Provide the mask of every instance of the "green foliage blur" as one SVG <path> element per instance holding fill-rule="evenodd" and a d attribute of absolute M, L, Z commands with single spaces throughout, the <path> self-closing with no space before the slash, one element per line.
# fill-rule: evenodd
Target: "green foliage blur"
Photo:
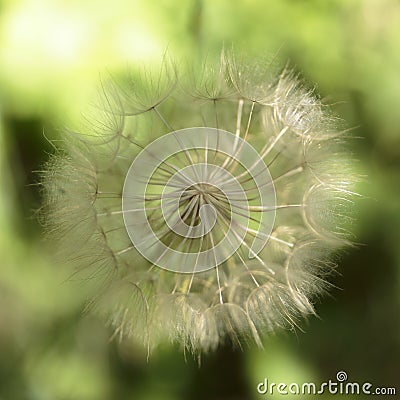
<path fill-rule="evenodd" d="M 137 0 L 41 0 L 1 0 L 0 5 L 0 400 L 84 400 L 261 399 L 267 397 L 257 393 L 257 384 L 266 378 L 276 382 L 320 382 L 335 378 L 337 371 L 344 370 L 353 382 L 371 382 L 375 386 L 400 388 L 400 1 L 393 0 L 157 0 L 148 2 Z M 353 227 L 359 246 L 347 251 L 341 262 L 331 295 L 316 306 L 319 316 L 302 325 L 303 331 L 283 333 L 265 341 L 265 350 L 248 349 L 232 351 L 228 348 L 202 358 L 201 365 L 175 348 L 162 348 L 147 361 L 145 352 L 128 344 L 109 341 L 111 333 L 97 318 L 81 314 L 85 299 L 84 288 L 64 282 L 65 272 L 51 263 L 35 213 L 40 206 L 39 170 L 54 150 L 48 139 L 57 140 L 60 128 L 73 122 L 90 101 L 100 77 L 122 70 L 128 65 L 156 65 L 166 51 L 180 62 L 220 52 L 223 45 L 264 57 L 275 53 L 281 62 L 289 62 L 353 128 L 350 145 L 359 163 L 356 168 L 367 177 L 358 190 L 365 196 L 358 204 L 357 224 Z M 328 399 L 336 396 L 317 396 Z"/>

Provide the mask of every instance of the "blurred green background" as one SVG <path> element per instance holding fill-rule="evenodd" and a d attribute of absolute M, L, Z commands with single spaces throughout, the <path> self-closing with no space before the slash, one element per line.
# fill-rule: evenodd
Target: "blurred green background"
<path fill-rule="evenodd" d="M 344 369 L 352 382 L 371 382 L 375 386 L 400 388 L 400 1 L 393 0 L 157 0 L 148 2 L 135 0 L 36 0 L 1 0 L 0 8 L 0 400 L 54 400 L 63 399 L 92 400 L 252 399 L 268 398 L 257 394 L 256 385 L 265 378 L 277 382 L 320 382 L 335 378 L 337 372 Z M 189 355 L 187 359 L 175 348 L 162 348 L 147 361 L 142 349 L 109 341 L 110 333 L 97 318 L 82 315 L 85 293 L 78 287 L 63 283 L 63 272 L 49 261 L 35 214 L 40 202 L 37 172 L 53 150 L 46 138 L 57 139 L 60 127 L 75 120 L 89 101 L 100 76 L 132 65 L 158 63 L 166 49 L 176 59 L 189 60 L 199 54 L 219 53 L 223 44 L 264 56 L 276 53 L 283 63 L 288 59 L 310 85 L 316 85 L 318 91 L 347 122 L 356 138 L 349 144 L 360 164 L 356 167 L 368 177 L 359 189 L 365 197 L 358 205 L 357 225 L 353 228 L 360 246 L 345 252 L 334 283 L 338 288 L 316 306 L 319 316 L 303 324 L 304 332 L 283 333 L 265 341 L 265 351 L 250 348 L 242 352 L 223 348 L 215 354 L 203 357 L 201 367 Z"/>

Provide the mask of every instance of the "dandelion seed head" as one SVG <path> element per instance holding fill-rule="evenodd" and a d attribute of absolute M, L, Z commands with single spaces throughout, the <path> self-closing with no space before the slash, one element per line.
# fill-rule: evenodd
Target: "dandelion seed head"
<path fill-rule="evenodd" d="M 64 133 L 63 147 L 48 163 L 43 176 L 44 197 L 43 218 L 46 230 L 61 259 L 74 266 L 74 278 L 94 283 L 93 296 L 87 307 L 107 319 L 118 338 L 131 337 L 151 348 L 165 340 L 177 342 L 194 353 L 213 350 L 226 340 L 239 347 L 248 342 L 262 346 L 262 336 L 278 329 L 293 329 L 301 325 L 302 319 L 315 313 L 313 301 L 329 287 L 328 279 L 335 269 L 333 258 L 336 249 L 349 243 L 350 236 L 346 229 L 351 221 L 350 205 L 354 196 L 354 185 L 357 179 L 344 144 L 344 131 L 322 101 L 286 67 L 279 71 L 270 63 L 248 63 L 232 55 L 223 55 L 218 63 L 204 63 L 192 73 L 180 74 L 177 67 L 165 60 L 156 72 L 133 73 L 122 79 L 103 83 L 99 105 L 92 117 L 82 122 L 81 129 Z"/>

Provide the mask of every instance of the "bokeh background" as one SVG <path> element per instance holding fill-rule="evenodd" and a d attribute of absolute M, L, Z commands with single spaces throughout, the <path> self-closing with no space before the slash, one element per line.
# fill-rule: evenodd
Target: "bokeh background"
<path fill-rule="evenodd" d="M 346 371 L 351 382 L 372 382 L 376 386 L 400 388 L 400 6 L 399 0 L 156 0 L 147 2 L 136 0 L 0 0 L 0 399 L 64 400 L 87 400 L 260 399 L 268 397 L 257 394 L 256 385 L 265 378 L 277 382 L 320 382 L 334 378 L 339 370 Z M 129 344 L 109 340 L 111 333 L 96 317 L 81 315 L 85 297 L 81 287 L 63 282 L 63 271 L 51 262 L 41 238 L 41 228 L 35 215 L 40 203 L 38 172 L 54 149 L 48 139 L 57 140 L 61 128 L 76 120 L 89 102 L 100 77 L 132 65 L 158 64 L 166 49 L 176 60 L 189 60 L 197 56 L 218 53 L 223 45 L 265 56 L 276 54 L 281 62 L 289 61 L 351 127 L 354 138 L 349 145 L 359 162 L 356 168 L 367 177 L 358 189 L 365 197 L 357 203 L 357 221 L 353 228 L 359 245 L 344 254 L 334 281 L 337 288 L 316 306 L 319 316 L 303 324 L 303 331 L 281 333 L 266 340 L 264 352 L 254 348 L 234 351 L 226 348 L 202 358 L 201 365 L 175 348 L 161 348 L 147 361 L 145 352 Z M 319 398 L 337 398 L 327 395 Z"/>

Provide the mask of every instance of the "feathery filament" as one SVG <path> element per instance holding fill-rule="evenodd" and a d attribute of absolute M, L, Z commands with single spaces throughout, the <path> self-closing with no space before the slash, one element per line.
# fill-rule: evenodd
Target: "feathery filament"
<path fill-rule="evenodd" d="M 350 220 L 349 206 L 354 195 L 353 188 L 356 179 L 342 145 L 343 132 L 338 127 L 338 122 L 315 95 L 303 87 L 293 73 L 285 69 L 275 76 L 270 65 L 243 64 L 233 57 L 223 56 L 218 67 L 204 67 L 191 84 L 164 63 L 161 75 L 151 75 L 112 84 L 105 88 L 102 98 L 102 115 L 96 114 L 95 119 L 79 133 L 66 132 L 64 151 L 51 158 L 43 177 L 45 201 L 43 215 L 49 237 L 57 244 L 59 256 L 75 266 L 75 275 L 95 284 L 91 309 L 104 315 L 113 326 L 117 335 L 133 337 L 151 347 L 166 339 L 178 342 L 194 352 L 212 350 L 228 337 L 233 344 L 255 341 L 260 347 L 262 335 L 280 328 L 295 328 L 301 318 L 315 312 L 311 301 L 328 287 L 327 279 L 336 265 L 330 260 L 336 248 L 349 243 L 346 222 Z"/>

